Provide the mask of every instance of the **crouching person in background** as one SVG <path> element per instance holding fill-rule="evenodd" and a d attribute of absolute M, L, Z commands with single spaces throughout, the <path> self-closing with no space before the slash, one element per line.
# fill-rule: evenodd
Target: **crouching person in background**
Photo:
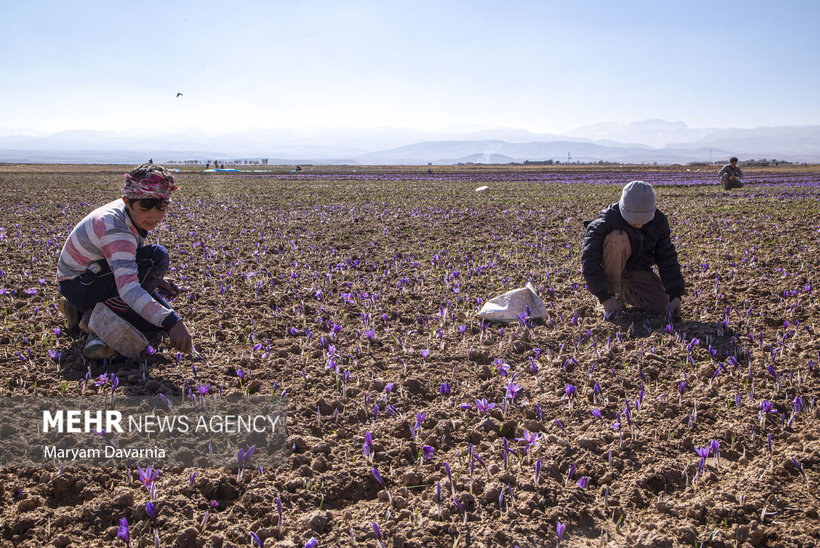
<path fill-rule="evenodd" d="M 722 168 L 718 174 L 722 185 L 725 190 L 730 190 L 736 188 L 741 188 L 745 185 L 742 180 L 743 176 L 742 170 L 738 165 L 738 157 L 731 157 L 729 163 Z"/>
<path fill-rule="evenodd" d="M 658 315 L 669 311 L 673 317 L 681 314 L 681 299 L 685 286 L 675 248 L 671 240 L 669 223 L 665 215 L 656 208 L 656 196 L 652 186 L 642 181 L 634 181 L 627 184 L 623 189 L 620 201 L 612 204 L 601 212 L 598 218 L 588 223 L 582 251 L 582 270 L 588 289 L 602 303 L 607 318 L 622 313 L 622 302 Z M 657 265 L 660 277 L 652 271 L 652 265 Z"/>
<path fill-rule="evenodd" d="M 171 193 L 177 189 L 172 176 L 163 168 L 149 163 L 140 166 L 126 174 L 122 197 L 91 212 L 71 232 L 62 249 L 58 264 L 57 279 L 63 299 L 60 306 L 70 328 L 80 327 L 90 333 L 83 354 L 90 359 L 110 358 L 118 352 L 132 357 L 147 346 L 146 333 L 163 331 L 168 334 L 172 346 L 181 352 L 191 352 L 192 338 L 182 320 L 155 291 L 160 287 L 173 297 L 179 293 L 178 287 L 165 279 L 169 264 L 168 251 L 160 245 L 145 245 L 147 236 L 164 218 L 171 200 Z M 89 328 L 94 325 L 99 326 L 97 330 L 106 334 L 101 337 Z"/>

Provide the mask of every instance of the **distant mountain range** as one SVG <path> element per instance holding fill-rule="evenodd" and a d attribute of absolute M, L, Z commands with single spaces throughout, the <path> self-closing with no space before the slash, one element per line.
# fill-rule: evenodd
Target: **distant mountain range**
<path fill-rule="evenodd" d="M 820 162 L 820 126 L 786 126 L 749 129 L 690 128 L 681 122 L 648 120 L 629 124 L 610 122 L 579 128 L 562 135 L 537 133 L 516 129 L 457 130 L 433 132 L 391 127 L 363 129 L 309 130 L 290 129 L 254 130 L 205 137 L 201 131 L 132 130 L 124 132 L 77 130 L 39 136 L 28 130 L 0 130 L 0 162 L 61 163 L 138 163 L 152 157 L 157 162 L 259 159 L 266 158 L 269 164 L 375 164 L 444 165 L 462 163 L 504 163 L 529 161 L 655 163 L 724 162 L 732 154 L 744 160 L 762 158 L 811 163 Z"/>

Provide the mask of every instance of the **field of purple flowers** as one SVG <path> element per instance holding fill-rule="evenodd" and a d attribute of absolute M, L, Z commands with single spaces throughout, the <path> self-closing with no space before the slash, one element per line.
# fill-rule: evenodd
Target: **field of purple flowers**
<path fill-rule="evenodd" d="M 70 228 L 93 209 L 118 197 L 125 166 L 0 166 L 0 397 L 82 395 L 179 396 L 276 395 L 286 405 L 289 457 L 279 468 L 186 468 L 148 460 L 138 469 L 58 467 L 0 468 L 0 546 L 386 546 L 390 547 L 469 546 L 808 546 L 820 539 L 820 409 L 820 309 L 816 294 L 820 256 L 820 168 L 749 169 L 745 188 L 726 193 L 716 182 L 716 169 L 536 167 L 368 168 L 342 167 L 231 173 L 181 172 L 178 193 L 164 223 L 148 240 L 169 248 L 173 279 L 187 290 L 172 303 L 192 331 L 200 357 L 178 355 L 162 343 L 138 361 L 88 362 L 81 357 L 82 339 L 66 333 L 57 309 L 56 261 Z M 638 178 L 655 184 L 660 209 L 668 215 L 687 286 L 680 323 L 630 310 L 619 321 L 605 321 L 579 272 L 583 222 L 619 198 L 621 185 Z M 546 322 L 485 325 L 475 316 L 483 301 L 531 282 L 550 311 Z"/>

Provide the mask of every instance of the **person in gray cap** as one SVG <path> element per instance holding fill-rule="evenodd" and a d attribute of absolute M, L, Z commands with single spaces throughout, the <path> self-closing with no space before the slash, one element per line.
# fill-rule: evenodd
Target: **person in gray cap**
<path fill-rule="evenodd" d="M 642 181 L 632 181 L 623 188 L 620 200 L 603 210 L 596 219 L 588 223 L 582 249 L 582 270 L 588 289 L 602 303 L 607 319 L 623 311 L 622 302 L 656 314 L 670 312 L 673 317 L 681 314 L 681 297 L 686 289 L 674 245 L 671 240 L 670 229 L 667 217 L 657 209 L 655 192 L 651 185 Z M 657 265 L 659 276 L 652 269 L 652 265 Z"/>
<path fill-rule="evenodd" d="M 722 168 L 718 174 L 722 185 L 725 190 L 730 190 L 734 188 L 739 188 L 743 187 L 743 183 L 742 179 L 743 175 L 742 170 L 737 165 L 738 161 L 738 157 L 732 157 L 726 165 Z"/>

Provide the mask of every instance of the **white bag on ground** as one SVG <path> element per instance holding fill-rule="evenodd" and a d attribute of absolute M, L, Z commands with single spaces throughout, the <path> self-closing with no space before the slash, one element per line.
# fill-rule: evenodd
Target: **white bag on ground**
<path fill-rule="evenodd" d="M 526 319 L 538 319 L 546 317 L 547 313 L 544 303 L 537 295 L 533 286 L 528 282 L 524 288 L 520 288 L 509 291 L 486 302 L 477 314 L 484 320 L 498 322 L 518 322 L 519 314 L 528 314 Z M 529 313 L 526 312 L 529 306 Z"/>
<path fill-rule="evenodd" d="M 148 340 L 142 333 L 128 322 L 109 309 L 104 303 L 98 302 L 93 310 L 89 323 L 90 329 L 108 346 L 114 349 L 120 354 L 129 358 L 135 359 L 148 347 Z"/>

